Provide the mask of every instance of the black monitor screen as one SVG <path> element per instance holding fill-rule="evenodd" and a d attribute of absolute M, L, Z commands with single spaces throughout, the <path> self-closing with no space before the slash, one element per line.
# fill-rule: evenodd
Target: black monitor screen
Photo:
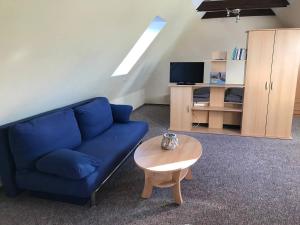
<path fill-rule="evenodd" d="M 170 82 L 173 83 L 203 83 L 204 71 L 204 62 L 171 62 L 170 67 Z"/>

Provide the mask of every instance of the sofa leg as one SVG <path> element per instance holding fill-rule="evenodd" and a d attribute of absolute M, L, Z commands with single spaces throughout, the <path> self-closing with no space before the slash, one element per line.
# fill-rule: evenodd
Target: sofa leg
<path fill-rule="evenodd" d="M 92 207 L 96 206 L 96 191 L 91 194 L 90 205 Z"/>

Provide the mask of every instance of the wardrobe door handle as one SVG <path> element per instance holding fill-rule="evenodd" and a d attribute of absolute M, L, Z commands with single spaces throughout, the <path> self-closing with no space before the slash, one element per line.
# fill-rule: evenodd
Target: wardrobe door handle
<path fill-rule="evenodd" d="M 266 82 L 265 85 L 265 90 L 268 90 L 268 82 Z"/>
<path fill-rule="evenodd" d="M 189 106 L 187 106 L 187 107 L 187 111 L 189 114 L 190 110 Z"/>
<path fill-rule="evenodd" d="M 270 85 L 270 89 L 273 90 L 273 80 Z"/>

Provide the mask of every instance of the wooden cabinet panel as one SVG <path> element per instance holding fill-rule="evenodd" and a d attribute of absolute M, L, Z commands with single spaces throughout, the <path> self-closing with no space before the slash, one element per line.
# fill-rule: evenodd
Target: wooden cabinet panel
<path fill-rule="evenodd" d="M 241 125 L 241 120 L 242 114 L 237 112 L 224 112 L 224 125 Z"/>
<path fill-rule="evenodd" d="M 210 106 L 213 107 L 224 107 L 224 100 L 225 92 L 225 88 L 215 87 L 211 87 L 210 90 Z M 223 128 L 223 124 L 224 120 L 223 116 L 223 112 L 210 111 L 209 114 L 209 128 L 212 128 L 219 129 Z"/>
<path fill-rule="evenodd" d="M 209 122 L 209 111 L 193 111 L 192 114 L 192 122 L 195 123 L 200 123 L 204 124 Z"/>
<path fill-rule="evenodd" d="M 298 77 L 298 82 L 296 90 L 295 106 L 294 109 L 294 115 L 299 116 L 300 114 L 300 74 L 299 76 L 300 72 L 299 70 Z"/>
<path fill-rule="evenodd" d="M 170 119 L 171 117 L 170 124 L 170 130 L 190 131 L 192 127 L 192 108 L 193 98 L 192 87 L 171 87 L 171 106 Z"/>
<path fill-rule="evenodd" d="M 223 112 L 217 111 L 213 111 L 209 112 L 209 128 L 218 129 L 222 129 L 223 127 L 224 120 L 223 116 Z"/>
<path fill-rule="evenodd" d="M 268 110 L 266 133 L 266 137 L 290 138 L 291 134 L 292 122 L 297 80 L 299 70 L 300 54 L 300 30 L 276 30 L 272 70 Z"/>
<path fill-rule="evenodd" d="M 257 31 L 249 32 L 248 41 L 248 56 L 246 69 L 245 86 L 244 103 L 242 123 L 242 135 L 249 136 L 265 136 L 268 104 L 269 86 L 270 77 L 272 68 L 272 61 L 274 42 L 275 35 L 275 31 L 269 30 L 271 31 Z"/>

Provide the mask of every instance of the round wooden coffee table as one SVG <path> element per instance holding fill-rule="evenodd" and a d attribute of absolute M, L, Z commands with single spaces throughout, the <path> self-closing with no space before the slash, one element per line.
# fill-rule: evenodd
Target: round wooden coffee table
<path fill-rule="evenodd" d="M 173 187 L 173 193 L 176 203 L 180 205 L 183 202 L 181 192 L 181 181 L 184 179 L 191 180 L 192 178 L 191 166 L 198 161 L 202 154 L 202 146 L 200 142 L 194 138 L 184 135 L 178 135 L 179 141 L 179 146 L 174 150 L 163 150 L 161 147 L 162 136 L 158 136 L 146 141 L 137 148 L 134 155 L 134 160 L 139 167 L 144 170 L 145 176 L 145 180 L 144 189 L 142 193 L 142 198 L 150 198 L 151 196 L 153 187 L 157 187 L 164 188 Z"/>

